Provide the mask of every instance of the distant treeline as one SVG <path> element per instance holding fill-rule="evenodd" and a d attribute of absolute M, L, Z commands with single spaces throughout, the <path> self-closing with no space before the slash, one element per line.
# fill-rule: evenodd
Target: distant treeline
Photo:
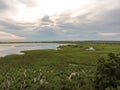
<path fill-rule="evenodd" d="M 18 42 L 12 41 L 14 42 L 10 41 L 12 42 L 0 42 L 0 44 L 4 44 L 13 43 L 97 43 L 100 44 L 98 43 L 103 44 L 108 44 L 106 43 L 111 44 L 120 44 L 120 41 L 101 41 L 97 40 L 99 41 L 95 40 L 97 41 L 87 40 L 89 41 L 85 40 L 87 41 L 28 41 Z"/>

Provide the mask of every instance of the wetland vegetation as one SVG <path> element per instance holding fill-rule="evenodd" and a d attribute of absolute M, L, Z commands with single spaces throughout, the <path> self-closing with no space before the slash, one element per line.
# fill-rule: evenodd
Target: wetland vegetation
<path fill-rule="evenodd" d="M 105 80 L 102 77 L 106 76 L 107 78 L 107 74 L 102 72 L 103 69 L 104 71 L 104 66 L 102 70 L 101 68 L 103 66 L 101 65 L 106 66 L 112 65 L 118 69 L 111 69 L 115 71 L 118 70 L 117 72 L 117 76 L 119 76 L 120 74 L 119 70 L 120 68 L 120 64 L 117 64 L 118 66 L 115 64 L 120 62 L 119 54 L 120 50 L 120 44 L 106 44 L 82 43 L 78 43 L 74 45 L 59 46 L 59 50 L 38 50 L 22 51 L 26 54 L 22 55 L 10 55 L 5 57 L 1 57 L 0 60 L 0 90 L 112 90 L 116 89 L 120 90 L 119 86 L 120 78 L 115 78 L 113 79 L 117 85 L 117 89 L 112 87 L 105 83 L 104 81 L 109 81 L 107 80 L 109 79 Z M 111 52 L 115 54 L 112 55 L 114 56 L 118 59 L 112 58 L 113 61 L 109 62 L 110 55 L 107 54 Z M 94 50 L 85 50 L 90 47 L 94 47 L 96 49 Z M 101 88 L 100 88 L 103 84 L 108 86 Z M 102 58 L 100 62 L 100 57 L 104 57 L 104 59 Z M 118 61 L 116 63 L 114 59 Z M 111 63 L 112 64 L 105 64 L 107 63 Z M 101 63 L 102 60 L 105 61 Z M 106 69 L 109 71 L 109 68 Z M 102 81 L 104 82 L 100 82 L 100 81 Z M 117 54 L 118 56 L 115 55 Z M 98 71 L 100 70 L 101 72 Z M 112 77 L 111 75 L 110 78 Z"/>

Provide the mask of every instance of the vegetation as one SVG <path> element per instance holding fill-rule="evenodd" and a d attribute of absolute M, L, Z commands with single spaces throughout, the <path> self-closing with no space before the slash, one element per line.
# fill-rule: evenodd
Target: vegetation
<path fill-rule="evenodd" d="M 98 65 L 95 78 L 95 83 L 94 81 L 95 85 L 95 88 L 98 90 L 106 90 L 104 89 L 109 88 L 109 90 L 114 90 L 112 89 L 117 90 L 118 90 L 118 86 L 120 85 L 120 55 L 119 54 L 115 55 L 113 53 L 109 53 L 108 56 L 109 57 L 105 60 L 104 58 L 99 59 Z"/>
<path fill-rule="evenodd" d="M 60 46 L 58 50 L 42 50 L 22 51 L 26 54 L 22 55 L 12 55 L 1 58 L 0 59 L 0 90 L 105 90 L 109 90 L 109 87 L 111 87 L 119 90 L 120 88 L 119 87 L 120 85 L 118 84 L 120 77 L 119 78 L 120 70 L 119 72 L 120 67 L 118 62 L 120 62 L 120 60 L 117 55 L 110 54 L 108 59 L 106 59 L 109 52 L 118 53 L 119 53 L 120 48 L 119 44 L 90 44 L 78 43 L 75 45 Z M 97 49 L 93 51 L 85 50 L 91 46 Z M 106 78 L 110 78 L 107 80 L 103 83 L 104 79 L 104 75 L 102 74 L 105 74 Z M 108 82 L 111 82 L 116 85 L 117 88 L 113 87 L 112 83 L 108 85 Z M 109 74 L 111 70 L 115 71 L 117 73 Z M 104 57 L 105 57 L 104 59 L 100 59 L 98 64 L 97 62 L 99 58 Z M 101 86 L 107 84 L 107 86 L 103 89 Z M 107 74 L 106 69 L 107 67 L 108 72 Z M 101 66 L 104 65 L 104 67 Z M 101 78 L 98 77 L 101 76 Z"/>

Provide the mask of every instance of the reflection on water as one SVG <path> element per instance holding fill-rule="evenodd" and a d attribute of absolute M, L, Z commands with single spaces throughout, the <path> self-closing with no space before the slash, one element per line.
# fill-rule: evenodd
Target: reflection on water
<path fill-rule="evenodd" d="M 0 57 L 13 54 L 24 54 L 19 51 L 32 50 L 45 49 L 55 49 L 61 44 L 53 43 L 22 43 L 18 44 L 0 44 Z"/>

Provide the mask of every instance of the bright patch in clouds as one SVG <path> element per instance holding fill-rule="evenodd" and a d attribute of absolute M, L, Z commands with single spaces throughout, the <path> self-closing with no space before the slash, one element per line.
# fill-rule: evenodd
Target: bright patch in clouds
<path fill-rule="evenodd" d="M 107 37 L 119 35 L 120 33 L 99 33 L 100 36 L 104 36 Z"/>
<path fill-rule="evenodd" d="M 22 3 L 23 2 L 18 2 L 19 6 L 15 6 L 17 7 L 16 9 L 18 10 L 16 14 L 14 14 L 16 15 L 12 17 L 15 21 L 28 22 L 34 22 L 38 20 L 36 19 L 43 17 L 45 15 L 58 15 L 62 13 L 65 13 L 67 11 L 73 11 L 77 9 L 78 9 L 77 11 L 80 12 L 78 11 L 79 9 L 83 9 L 95 3 L 95 0 L 30 0 L 30 1 Z M 87 11 L 81 10 L 80 14 L 81 13 L 82 14 L 88 11 L 86 10 Z M 35 5 L 32 7 L 28 7 L 34 2 Z M 78 15 L 79 15 L 79 13 L 77 13 L 73 16 Z M 26 0 L 21 0 L 24 1 Z"/>

